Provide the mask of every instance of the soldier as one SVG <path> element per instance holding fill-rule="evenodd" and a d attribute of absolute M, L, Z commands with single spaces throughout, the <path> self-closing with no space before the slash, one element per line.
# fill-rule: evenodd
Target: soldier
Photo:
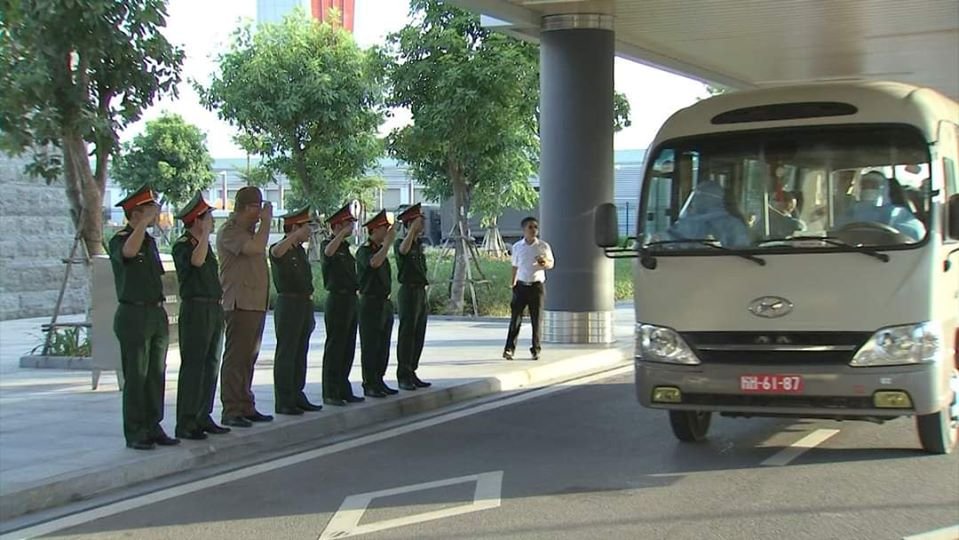
<path fill-rule="evenodd" d="M 397 263 L 397 270 L 400 287 L 398 295 L 399 311 L 399 327 L 397 345 L 397 377 L 399 388 L 410 391 L 431 386 L 431 383 L 420 380 L 416 374 L 424 343 L 427 321 L 427 301 L 426 288 L 428 284 L 426 262 L 421 237 L 424 227 L 424 216 L 421 210 L 421 204 L 417 203 L 398 215 L 398 219 L 406 228 L 406 238 L 395 241 L 394 250 Z"/>
<path fill-rule="evenodd" d="M 315 327 L 312 274 L 310 265 L 303 243 L 310 239 L 312 223 L 309 207 L 290 212 L 283 216 L 284 238 L 270 247 L 270 257 L 273 281 L 277 294 L 274 318 L 277 343 L 274 364 L 275 413 L 287 415 L 302 415 L 304 411 L 320 411 L 322 406 L 310 403 L 304 392 L 306 382 L 307 360 L 310 337 Z"/>
<path fill-rule="evenodd" d="M 128 224 L 109 241 L 109 250 L 119 305 L 114 318 L 114 330 L 120 345 L 122 370 L 125 381 L 123 388 L 123 428 L 127 447 L 139 450 L 153 450 L 156 445 L 171 446 L 179 444 L 180 440 L 167 436 L 160 425 L 164 414 L 164 402 L 166 355 L 169 340 L 167 315 L 163 307 L 164 295 L 161 277 L 163 270 L 156 244 L 146 230 L 155 224 L 159 211 L 154 192 L 148 186 L 144 186 L 115 205 L 124 209 Z"/>
<path fill-rule="evenodd" d="M 394 315 L 394 308 L 390 299 L 392 280 L 388 254 L 395 236 L 395 226 L 385 211 L 381 211 L 365 224 L 370 236 L 368 241 L 357 250 L 356 262 L 360 293 L 359 308 L 359 326 L 364 395 L 379 398 L 398 393 L 398 391 L 387 386 L 383 379 L 387 368 Z"/>
<path fill-rule="evenodd" d="M 212 210 L 198 191 L 177 216 L 188 228 L 174 244 L 172 251 L 179 284 L 180 302 L 178 328 L 181 361 L 177 393 L 177 424 L 175 433 L 177 437 L 195 440 L 205 439 L 207 435 L 228 433 L 231 429 L 219 426 L 212 419 L 213 404 L 217 383 L 224 322 L 222 303 L 222 293 L 217 260 L 208 241 L 214 225 Z"/>
<path fill-rule="evenodd" d="M 365 398 L 354 395 L 349 380 L 349 376 L 354 360 L 358 321 L 358 307 L 357 296 L 358 284 L 356 263 L 346 240 L 353 234 L 359 208 L 353 204 L 349 204 L 327 219 L 333 237 L 322 242 L 321 258 L 324 286 L 327 292 L 324 314 L 326 338 L 323 362 L 323 398 L 325 405 L 344 406 L 348 403 L 362 402 Z"/>
<path fill-rule="evenodd" d="M 254 422 L 268 422 L 274 419 L 256 410 L 252 386 L 254 367 L 260 348 L 268 303 L 269 279 L 266 255 L 272 218 L 272 204 L 263 201 L 259 188 L 246 186 L 236 192 L 234 210 L 217 235 L 217 255 L 220 261 L 220 277 L 224 292 L 225 330 L 225 349 L 221 372 L 222 424 L 234 427 L 251 427 Z"/>

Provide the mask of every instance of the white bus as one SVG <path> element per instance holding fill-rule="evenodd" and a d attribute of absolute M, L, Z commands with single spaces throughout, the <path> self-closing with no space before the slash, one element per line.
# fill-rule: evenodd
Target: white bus
<path fill-rule="evenodd" d="M 863 82 L 820 84 L 746 91 L 712 97 L 674 114 L 660 130 L 648 154 L 640 200 L 637 236 L 630 247 L 616 247 L 615 210 L 604 204 L 596 211 L 596 239 L 610 257 L 639 257 L 635 273 L 636 340 L 635 363 L 637 397 L 643 406 L 667 410 L 674 434 L 682 441 L 699 441 L 706 436 L 712 413 L 739 417 L 776 416 L 883 421 L 902 416 L 915 416 L 921 447 L 936 454 L 954 450 L 959 430 L 959 360 L 956 355 L 959 312 L 959 104 L 934 91 L 897 83 Z"/>

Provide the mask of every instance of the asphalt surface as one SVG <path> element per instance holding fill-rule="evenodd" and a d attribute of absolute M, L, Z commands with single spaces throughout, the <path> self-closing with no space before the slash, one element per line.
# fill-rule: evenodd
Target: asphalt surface
<path fill-rule="evenodd" d="M 714 418 L 707 443 L 679 444 L 671 435 L 665 413 L 641 408 L 635 401 L 631 374 L 622 374 L 471 415 L 462 414 L 454 420 L 103 517 L 49 535 L 58 538 L 112 538 L 309 539 L 347 537 L 351 527 L 390 527 L 356 536 L 364 539 L 581 538 L 700 539 L 781 538 L 898 538 L 959 524 L 959 455 L 933 456 L 921 452 L 911 419 L 900 419 L 881 426 L 863 423 Z M 499 493 L 499 506 L 456 515 L 452 509 L 473 503 L 476 485 L 472 478 L 405 493 L 402 487 L 476 475 L 483 481 L 482 493 Z M 762 463 L 816 430 L 839 431 L 781 467 Z M 348 504 L 354 512 L 339 514 L 331 528 L 331 519 L 347 497 L 391 489 L 366 503 Z M 437 519 L 404 524 L 396 522 L 429 512 Z"/>

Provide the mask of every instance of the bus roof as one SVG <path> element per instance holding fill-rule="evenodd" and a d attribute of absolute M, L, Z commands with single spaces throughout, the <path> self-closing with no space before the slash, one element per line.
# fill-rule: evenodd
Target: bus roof
<path fill-rule="evenodd" d="M 666 140 L 703 134 L 794 126 L 886 123 L 911 125 L 920 129 L 928 142 L 936 141 L 940 120 L 946 120 L 959 125 L 959 104 L 934 90 L 895 82 L 861 81 L 863 82 L 821 83 L 767 88 L 735 92 L 715 96 L 678 111 L 668 119 L 655 138 L 654 146 Z M 830 115 L 818 115 L 794 119 L 781 119 L 761 120 L 763 106 L 791 104 L 816 104 L 831 103 L 834 110 Z M 784 116 L 782 108 L 770 116 Z M 714 121 L 720 115 L 724 115 L 727 120 Z"/>

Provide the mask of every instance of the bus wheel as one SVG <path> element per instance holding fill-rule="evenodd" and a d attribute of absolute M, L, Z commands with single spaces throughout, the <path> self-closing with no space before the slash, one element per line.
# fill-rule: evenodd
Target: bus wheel
<path fill-rule="evenodd" d="M 959 436 L 959 387 L 959 372 L 954 372 L 951 380 L 952 392 L 952 400 L 950 404 L 936 413 L 925 415 L 918 415 L 916 419 L 918 434 L 923 449 L 927 452 L 937 454 L 948 454 L 955 450 Z"/>
<path fill-rule="evenodd" d="M 706 411 L 671 410 L 669 413 L 670 424 L 674 434 L 680 441 L 687 442 L 699 442 L 705 440 L 710 424 L 712 412 Z"/>

